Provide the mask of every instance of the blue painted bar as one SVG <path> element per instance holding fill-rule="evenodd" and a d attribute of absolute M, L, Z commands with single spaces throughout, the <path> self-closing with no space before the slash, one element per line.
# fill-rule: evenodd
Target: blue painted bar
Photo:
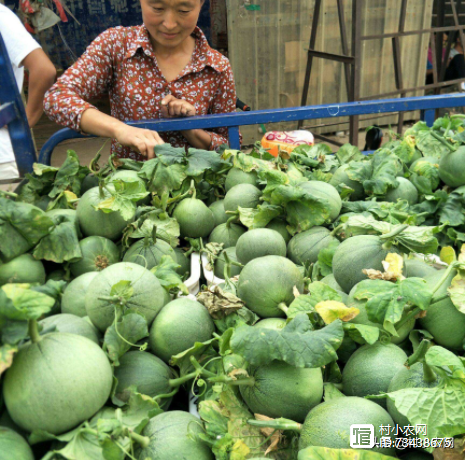
<path fill-rule="evenodd" d="M 435 117 L 436 111 L 435 109 L 430 109 L 432 110 L 422 110 L 421 113 L 421 119 L 426 122 L 427 126 L 432 127 L 435 121 Z"/>
<path fill-rule="evenodd" d="M 433 96 L 415 97 L 354 102 L 337 104 L 275 109 L 245 112 L 239 112 L 175 119 L 162 119 L 127 122 L 130 125 L 162 132 L 190 129 L 209 129 L 223 127 L 228 127 L 230 135 L 230 147 L 239 149 L 239 127 L 249 125 L 336 117 L 337 116 L 346 116 L 419 110 L 430 113 L 434 112 L 438 108 L 449 108 L 465 106 L 465 93 L 457 93 Z M 60 142 L 68 139 L 86 137 L 67 128 L 56 132 L 44 145 L 39 156 L 39 163 L 49 164 L 53 150 Z"/>
<path fill-rule="evenodd" d="M 0 128 L 2 128 L 10 123 L 17 118 L 18 118 L 18 112 L 16 111 L 14 103 L 10 102 L 4 104 L 0 106 Z"/>
<path fill-rule="evenodd" d="M 27 173 L 32 171 L 33 163 L 36 161 L 35 148 L 26 115 L 25 108 L 18 90 L 17 84 L 6 48 L 0 32 L 0 103 L 2 106 L 3 120 L 0 116 L 0 126 L 7 125 L 20 175 L 22 178 Z M 10 105 L 5 107 L 5 103 Z M 12 117 L 13 113 L 16 116 Z"/>

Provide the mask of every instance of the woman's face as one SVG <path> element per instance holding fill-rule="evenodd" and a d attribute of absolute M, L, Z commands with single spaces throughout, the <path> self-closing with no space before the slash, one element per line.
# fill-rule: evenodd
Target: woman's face
<path fill-rule="evenodd" d="M 191 35 L 196 26 L 203 2 L 203 0 L 141 0 L 143 22 L 148 30 L 153 40 L 161 45 L 165 47 L 176 47 Z"/>

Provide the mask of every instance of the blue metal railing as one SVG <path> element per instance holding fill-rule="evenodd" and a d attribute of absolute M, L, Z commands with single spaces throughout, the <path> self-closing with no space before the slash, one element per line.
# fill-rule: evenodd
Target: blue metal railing
<path fill-rule="evenodd" d="M 32 171 L 33 164 L 36 160 L 35 149 L 25 110 L 13 71 L 9 57 L 1 33 L 0 34 L 0 128 L 7 126 L 20 175 L 23 176 L 28 172 Z"/>
<path fill-rule="evenodd" d="M 240 149 L 239 130 L 240 126 L 292 121 L 318 119 L 379 113 L 402 112 L 406 111 L 421 110 L 421 118 L 431 126 L 435 119 L 435 109 L 460 107 L 465 105 L 465 93 L 456 93 L 444 95 L 402 98 L 370 101 L 353 102 L 338 104 L 298 107 L 223 114 L 191 117 L 191 118 L 149 120 L 128 122 L 129 125 L 161 132 L 194 129 L 209 129 L 223 127 L 228 128 L 230 147 L 236 149 Z M 39 157 L 39 163 L 50 164 L 53 149 L 61 142 L 70 139 L 86 137 L 75 131 L 66 128 L 52 135 L 42 148 Z"/>

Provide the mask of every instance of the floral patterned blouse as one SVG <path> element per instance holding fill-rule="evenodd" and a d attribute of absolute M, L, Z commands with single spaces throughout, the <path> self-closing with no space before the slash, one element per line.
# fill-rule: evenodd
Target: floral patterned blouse
<path fill-rule="evenodd" d="M 97 37 L 73 66 L 65 72 L 45 95 L 44 104 L 45 112 L 53 121 L 79 131 L 81 116 L 86 109 L 96 107 L 85 101 L 99 96 L 108 91 L 110 97 L 111 115 L 122 121 L 153 119 L 160 118 L 161 100 L 168 94 L 187 101 L 195 107 L 197 115 L 233 112 L 236 107 L 236 93 L 232 70 L 228 59 L 210 47 L 202 31 L 197 26 L 193 33 L 196 43 L 191 61 L 174 81 L 168 82 L 159 70 L 146 26 L 142 25 L 131 27 L 119 27 L 108 29 Z M 228 142 L 228 131 L 225 127 L 209 131 L 211 138 L 210 151 Z M 159 133 L 163 140 L 175 147 L 185 147 L 190 145 L 180 132 L 164 132 Z M 119 156 L 143 161 L 143 156 L 127 147 L 122 146 L 113 138 L 111 151 Z"/>

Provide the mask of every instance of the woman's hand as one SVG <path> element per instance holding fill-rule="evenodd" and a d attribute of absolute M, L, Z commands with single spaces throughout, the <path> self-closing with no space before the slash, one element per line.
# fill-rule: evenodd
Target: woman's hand
<path fill-rule="evenodd" d="M 161 117 L 165 118 L 188 117 L 196 115 L 196 111 L 195 107 L 191 104 L 184 100 L 175 98 L 173 95 L 166 95 L 161 102 Z"/>
<path fill-rule="evenodd" d="M 155 157 L 154 146 L 164 144 L 164 142 L 156 131 L 138 128 L 122 124 L 117 127 L 115 131 L 115 137 L 118 142 L 124 146 L 128 146 L 150 159 Z"/>

